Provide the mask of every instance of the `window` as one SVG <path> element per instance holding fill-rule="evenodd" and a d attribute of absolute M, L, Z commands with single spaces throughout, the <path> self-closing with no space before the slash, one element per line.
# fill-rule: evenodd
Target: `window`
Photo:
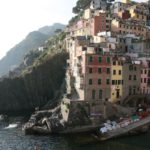
<path fill-rule="evenodd" d="M 147 81 L 146 77 L 145 79 L 144 77 L 144 83 L 148 82 Z"/>
<path fill-rule="evenodd" d="M 132 87 L 129 87 L 129 95 L 133 94 L 132 93 Z"/>
<path fill-rule="evenodd" d="M 115 80 L 112 80 L 112 85 L 115 85 Z"/>
<path fill-rule="evenodd" d="M 92 79 L 89 79 L 89 85 L 92 85 L 93 83 Z"/>
<path fill-rule="evenodd" d="M 148 70 L 148 76 L 150 76 L 150 70 Z"/>
<path fill-rule="evenodd" d="M 119 69 L 119 75 L 123 74 L 122 73 L 121 69 L 120 71 Z"/>
<path fill-rule="evenodd" d="M 102 61 L 102 57 L 99 57 L 98 60 L 100 64 Z"/>
<path fill-rule="evenodd" d="M 116 70 L 113 70 L 113 75 L 116 75 Z"/>
<path fill-rule="evenodd" d="M 110 63 L 110 57 L 107 57 L 107 63 Z"/>
<path fill-rule="evenodd" d="M 101 85 L 101 79 L 98 79 L 98 85 Z"/>
<path fill-rule="evenodd" d="M 148 79 L 148 85 L 150 85 L 150 79 Z"/>
<path fill-rule="evenodd" d="M 121 82 L 123 81 L 119 80 L 118 81 L 118 85 L 121 85 Z"/>
<path fill-rule="evenodd" d="M 145 70 L 145 74 L 147 74 L 147 70 Z"/>
<path fill-rule="evenodd" d="M 108 85 L 110 84 L 110 80 L 108 78 L 106 81 L 107 86 Z"/>
<path fill-rule="evenodd" d="M 98 68 L 98 73 L 102 73 L 102 69 L 100 68 Z"/>
<path fill-rule="evenodd" d="M 129 67 L 130 72 L 131 71 L 133 70 L 133 66 L 131 64 Z"/>
<path fill-rule="evenodd" d="M 93 70 L 92 68 L 89 68 L 89 72 L 90 74 L 94 71 Z"/>
<path fill-rule="evenodd" d="M 107 70 L 107 74 L 110 74 L 110 68 L 107 68 L 106 72 Z"/>
<path fill-rule="evenodd" d="M 94 90 L 92 90 L 92 99 L 95 99 L 96 95 L 96 91 Z"/>
<path fill-rule="evenodd" d="M 109 49 L 113 48 L 112 47 L 110 43 L 109 45 Z"/>
<path fill-rule="evenodd" d="M 89 62 L 93 62 L 93 57 L 91 56 L 89 56 Z"/>
<path fill-rule="evenodd" d="M 136 65 L 134 68 L 134 71 L 138 70 L 137 69 Z"/>
<path fill-rule="evenodd" d="M 99 90 L 99 99 L 103 99 L 102 98 L 103 91 L 101 90 Z"/>
<path fill-rule="evenodd" d="M 116 86 L 118 83 L 116 79 L 115 82 Z"/>
<path fill-rule="evenodd" d="M 113 61 L 113 65 L 116 65 L 116 61 Z"/>
<path fill-rule="evenodd" d="M 137 78 L 135 74 L 134 76 L 134 80 L 137 80 Z"/>
<path fill-rule="evenodd" d="M 129 80 L 132 80 L 132 75 L 129 75 Z"/>

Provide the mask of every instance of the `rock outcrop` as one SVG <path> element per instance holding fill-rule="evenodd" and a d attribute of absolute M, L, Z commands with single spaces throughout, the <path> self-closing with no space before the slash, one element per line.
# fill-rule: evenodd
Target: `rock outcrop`
<path fill-rule="evenodd" d="M 61 114 L 61 110 L 60 106 L 56 107 L 55 109 L 42 111 L 37 111 L 33 114 L 32 115 L 29 120 L 24 126 L 23 129 L 25 132 L 25 134 L 48 134 L 57 133 L 61 131 L 65 128 L 65 124 Z"/>

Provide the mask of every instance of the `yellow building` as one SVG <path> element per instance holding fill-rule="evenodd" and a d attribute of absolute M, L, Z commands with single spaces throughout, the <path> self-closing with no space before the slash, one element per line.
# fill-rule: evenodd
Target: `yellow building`
<path fill-rule="evenodd" d="M 131 15 L 131 19 L 132 18 L 136 20 L 140 20 L 146 22 L 147 21 L 147 17 L 148 13 L 146 9 L 143 5 L 139 4 L 135 4 L 137 5 L 134 5 L 128 8 L 129 11 Z"/>
<path fill-rule="evenodd" d="M 123 73 L 122 75 L 123 69 L 123 60 L 120 59 L 122 58 L 115 58 L 117 57 L 113 58 L 112 64 L 111 77 L 112 81 L 111 88 L 111 96 L 110 101 L 113 102 L 113 103 L 119 101 L 123 94 Z"/>

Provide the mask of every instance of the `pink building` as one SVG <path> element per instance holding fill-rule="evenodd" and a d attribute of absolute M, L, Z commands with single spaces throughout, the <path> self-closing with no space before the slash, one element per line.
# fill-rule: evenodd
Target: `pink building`
<path fill-rule="evenodd" d="M 141 66 L 141 93 L 144 94 L 150 94 L 150 60 L 148 60 L 144 59 L 143 61 L 142 59 Z"/>
<path fill-rule="evenodd" d="M 108 54 L 104 54 L 96 53 L 94 54 L 86 54 L 85 57 L 85 77 L 85 87 L 84 85 L 85 93 L 85 99 L 88 100 L 107 100 L 110 98 L 111 78 L 111 56 Z"/>

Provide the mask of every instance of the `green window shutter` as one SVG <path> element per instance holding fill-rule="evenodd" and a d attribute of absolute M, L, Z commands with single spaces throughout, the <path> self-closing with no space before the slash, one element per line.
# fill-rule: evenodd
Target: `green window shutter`
<path fill-rule="evenodd" d="M 108 85 L 110 84 L 110 80 L 108 78 L 106 81 L 107 86 Z"/>
<path fill-rule="evenodd" d="M 93 57 L 91 56 L 89 56 L 89 62 L 93 62 Z"/>
<path fill-rule="evenodd" d="M 100 64 L 102 61 L 102 57 L 99 57 L 98 60 Z"/>
<path fill-rule="evenodd" d="M 110 68 L 107 68 L 107 74 L 110 74 Z"/>
<path fill-rule="evenodd" d="M 107 57 L 107 63 L 110 63 L 110 57 Z"/>

